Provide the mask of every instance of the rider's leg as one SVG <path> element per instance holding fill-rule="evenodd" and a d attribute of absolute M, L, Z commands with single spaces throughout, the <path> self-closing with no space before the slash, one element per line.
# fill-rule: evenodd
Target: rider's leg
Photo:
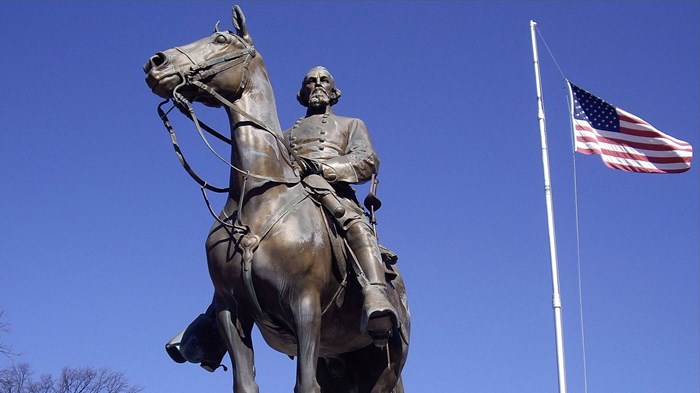
<path fill-rule="evenodd" d="M 376 239 L 372 231 L 364 221 L 357 221 L 347 228 L 346 236 L 349 246 L 356 257 L 361 269 L 369 284 L 363 286 L 364 310 L 361 326 L 362 331 L 368 330 L 372 336 L 385 336 L 389 332 L 393 324 L 396 324 L 397 318 L 396 310 L 388 300 L 385 293 L 386 283 L 384 275 L 385 271 Z"/>

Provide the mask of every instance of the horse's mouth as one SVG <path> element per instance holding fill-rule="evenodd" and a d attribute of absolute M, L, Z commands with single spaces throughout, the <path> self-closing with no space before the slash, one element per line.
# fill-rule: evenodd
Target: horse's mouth
<path fill-rule="evenodd" d="M 154 74 L 152 71 L 146 74 L 146 82 L 153 93 L 163 98 L 172 98 L 175 87 L 182 83 L 182 78 L 180 74 L 172 72 L 170 73 L 158 73 Z"/>

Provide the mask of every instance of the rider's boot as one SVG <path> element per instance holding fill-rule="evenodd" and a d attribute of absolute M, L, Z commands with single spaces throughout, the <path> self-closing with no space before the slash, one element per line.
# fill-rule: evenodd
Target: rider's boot
<path fill-rule="evenodd" d="M 377 243 L 373 233 L 370 228 L 362 223 L 357 223 L 349 228 L 347 232 L 347 239 L 350 247 L 355 255 L 367 281 L 363 285 L 362 292 L 364 300 L 363 307 L 363 313 L 360 328 L 362 332 L 367 331 L 374 340 L 376 346 L 385 346 L 392 332 L 392 327 L 396 327 L 398 319 L 396 309 L 389 301 L 386 294 L 385 270 Z"/>

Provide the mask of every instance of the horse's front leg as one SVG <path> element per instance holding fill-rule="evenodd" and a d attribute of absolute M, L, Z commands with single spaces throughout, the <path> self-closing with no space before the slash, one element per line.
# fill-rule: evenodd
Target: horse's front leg
<path fill-rule="evenodd" d="M 235 281 L 230 272 L 235 254 L 235 248 L 232 235 L 226 225 L 221 224 L 222 221 L 231 223 L 235 217 L 237 206 L 234 198 L 229 198 L 218 220 L 213 224 L 206 242 L 207 257 L 210 274 L 216 290 L 215 300 L 219 333 L 225 344 L 231 358 L 234 378 L 233 393 L 259 393 L 259 388 L 255 381 L 253 347 L 251 333 L 254 322 L 251 314 L 241 310 L 233 297 L 231 287 Z"/>
<path fill-rule="evenodd" d="M 305 291 L 297 300 L 294 314 L 297 336 L 297 367 L 296 384 L 294 390 L 295 393 L 320 393 L 321 389 L 316 379 L 317 364 L 319 351 L 320 335 L 321 315 L 320 298 L 317 292 L 313 291 Z"/>
<path fill-rule="evenodd" d="M 223 308 L 218 311 L 217 319 L 220 333 L 226 343 L 231 359 L 233 371 L 233 393 L 259 393 L 259 388 L 255 380 L 254 355 L 251 335 L 253 323 L 252 318 L 242 318 L 242 316 L 235 314 L 235 309 Z"/>

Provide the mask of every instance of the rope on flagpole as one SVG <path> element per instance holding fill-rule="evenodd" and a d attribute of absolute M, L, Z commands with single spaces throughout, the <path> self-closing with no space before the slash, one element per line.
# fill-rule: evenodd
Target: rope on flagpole
<path fill-rule="evenodd" d="M 571 125 L 573 176 L 575 214 L 576 246 L 577 272 L 578 288 L 579 314 L 582 354 L 584 393 L 588 393 L 587 366 L 583 306 L 582 283 L 582 270 L 580 246 L 580 226 L 579 215 L 578 192 L 576 163 L 575 146 L 575 139 L 573 129 L 572 113 L 571 112 L 569 117 Z M 573 108 L 569 100 L 570 96 L 568 93 L 569 88 L 568 81 L 547 43 L 538 26 L 536 26 L 536 30 L 543 43 L 560 74 L 566 83 L 567 94 L 565 94 L 570 112 Z"/>
<path fill-rule="evenodd" d="M 579 312 L 581 336 L 583 371 L 584 393 L 588 393 L 587 370 L 586 352 L 583 309 L 582 282 L 582 272 L 581 263 L 580 242 L 579 220 L 578 197 L 577 179 L 575 154 L 571 154 L 574 155 L 573 161 L 574 183 L 575 213 L 576 241 L 577 271 L 578 281 Z"/>
<path fill-rule="evenodd" d="M 576 159 L 575 137 L 573 119 L 573 104 L 570 100 L 572 94 L 565 94 L 568 103 L 571 132 L 571 138 L 573 173 L 575 216 L 576 244 L 577 275 L 578 285 L 579 314 L 581 339 L 582 359 L 583 373 L 584 393 L 588 393 L 586 340 L 583 308 L 582 279 L 581 246 L 580 237 L 579 202 Z M 570 90 L 568 79 L 564 77 L 567 85 L 565 89 Z M 550 51 L 550 55 L 556 64 L 556 61 Z"/>
<path fill-rule="evenodd" d="M 588 393 L 587 368 L 587 362 L 584 323 L 582 284 L 581 244 L 580 239 L 579 203 L 578 201 L 579 197 L 578 190 L 577 173 L 575 143 L 576 143 L 573 128 L 574 127 L 572 113 L 569 117 L 572 131 L 571 134 L 573 171 L 573 179 L 575 206 L 576 251 L 578 287 L 579 309 L 580 329 L 581 337 L 582 357 L 583 371 L 584 393 Z M 569 103 L 569 111 L 573 110 L 572 104 L 569 100 L 571 95 L 567 94 L 566 96 Z"/>
<path fill-rule="evenodd" d="M 567 79 L 561 69 L 553 54 L 548 45 L 541 32 L 540 31 L 539 27 L 537 27 L 536 30 L 538 34 L 542 40 L 550 56 L 554 62 L 554 63 L 561 75 L 565 80 Z"/>

